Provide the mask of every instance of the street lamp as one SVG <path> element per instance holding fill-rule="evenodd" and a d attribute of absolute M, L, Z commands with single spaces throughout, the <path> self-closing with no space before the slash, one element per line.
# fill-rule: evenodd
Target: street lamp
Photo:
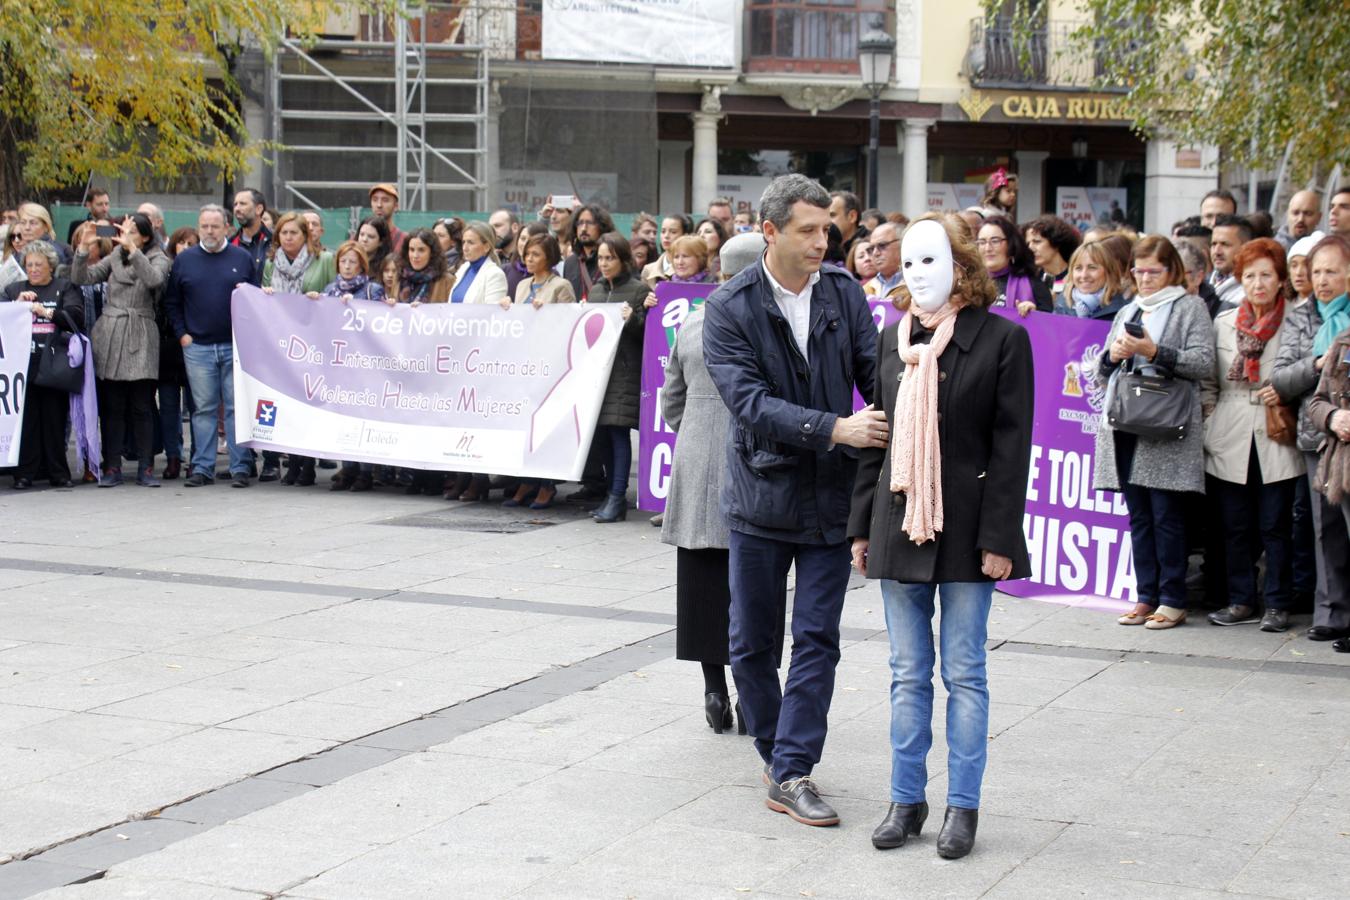
<path fill-rule="evenodd" d="M 867 206 L 877 208 L 880 111 L 880 93 L 889 83 L 896 41 L 885 31 L 884 17 L 875 17 L 868 31 L 859 40 L 859 68 L 863 85 L 870 93 L 870 129 L 868 175 Z"/>

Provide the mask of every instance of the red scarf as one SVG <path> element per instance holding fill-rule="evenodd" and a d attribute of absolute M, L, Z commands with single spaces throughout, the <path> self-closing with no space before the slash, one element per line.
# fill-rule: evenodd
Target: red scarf
<path fill-rule="evenodd" d="M 1271 306 L 1258 319 L 1254 307 L 1247 298 L 1241 302 L 1236 317 L 1236 335 L 1237 353 L 1227 375 L 1228 380 L 1239 383 L 1245 381 L 1256 385 L 1260 380 L 1260 360 L 1266 344 L 1277 332 L 1282 321 L 1285 308 L 1285 301 L 1281 293 Z"/>

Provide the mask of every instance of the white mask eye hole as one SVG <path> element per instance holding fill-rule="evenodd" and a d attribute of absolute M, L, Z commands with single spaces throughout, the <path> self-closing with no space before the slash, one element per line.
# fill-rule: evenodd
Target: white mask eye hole
<path fill-rule="evenodd" d="M 930 256 L 924 257 L 922 261 L 926 265 L 930 265 L 934 263 L 934 258 Z"/>
<path fill-rule="evenodd" d="M 912 261 L 907 260 L 903 262 L 903 267 L 907 269 L 911 267 L 912 265 Z"/>

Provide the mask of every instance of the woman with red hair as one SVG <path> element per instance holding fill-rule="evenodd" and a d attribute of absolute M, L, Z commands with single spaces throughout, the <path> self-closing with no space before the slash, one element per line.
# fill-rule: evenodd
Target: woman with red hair
<path fill-rule="evenodd" d="M 1226 530 L 1229 606 L 1208 615 L 1212 625 L 1235 625 L 1259 622 L 1262 631 L 1282 632 L 1288 629 L 1292 571 L 1292 512 L 1296 481 L 1305 471 L 1305 462 L 1294 443 L 1276 443 L 1267 432 L 1267 409 L 1282 403 L 1270 379 L 1287 328 L 1285 288 L 1287 269 L 1284 249 L 1272 239 L 1262 238 L 1247 242 L 1236 255 L 1234 272 L 1242 284 L 1246 297 L 1237 308 L 1220 313 L 1215 319 L 1216 364 L 1213 376 L 1202 382 L 1202 406 L 1205 416 L 1206 466 Z M 1264 584 L 1258 591 L 1256 566 L 1263 552 L 1267 563 Z"/>

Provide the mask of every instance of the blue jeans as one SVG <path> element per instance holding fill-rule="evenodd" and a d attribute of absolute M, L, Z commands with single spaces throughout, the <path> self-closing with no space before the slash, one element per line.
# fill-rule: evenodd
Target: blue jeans
<path fill-rule="evenodd" d="M 631 429 L 623 426 L 598 426 L 594 441 L 602 442 L 601 448 L 604 452 L 601 458 L 606 473 L 609 493 L 616 495 L 627 495 L 632 459 Z"/>
<path fill-rule="evenodd" d="M 1118 475 L 1130 520 L 1132 553 L 1136 577 L 1135 601 L 1151 606 L 1167 606 L 1174 609 L 1186 609 L 1188 604 L 1186 581 L 1188 554 L 1186 535 L 1186 494 L 1182 492 L 1142 487 L 1129 482 L 1136 442 L 1135 436 L 1118 432 L 1114 436 L 1116 444 Z M 1211 522 L 1208 527 L 1222 527 Z"/>
<path fill-rule="evenodd" d="M 891 687 L 892 802 L 915 804 L 924 802 L 927 779 L 926 757 L 932 745 L 933 671 L 935 656 L 932 626 L 935 590 L 940 596 L 942 614 L 940 626 L 941 676 L 947 690 L 946 733 L 948 748 L 948 806 L 978 810 L 982 780 L 987 758 L 989 699 L 986 671 L 987 624 L 994 587 L 993 582 L 912 584 L 881 580 L 890 647 Z"/>
<path fill-rule="evenodd" d="M 810 774 L 822 755 L 839 654 L 840 619 L 849 576 L 848 544 L 820 545 L 796 544 L 730 531 L 729 584 L 731 595 L 729 634 L 730 663 L 748 731 L 764 761 L 771 764 L 773 776 L 779 782 Z M 796 563 L 796 583 L 791 622 L 792 644 L 791 659 L 785 687 L 780 688 L 777 666 L 781 651 L 786 602 L 786 577 L 792 563 Z"/>
<path fill-rule="evenodd" d="M 224 402 L 225 434 L 227 443 L 230 474 L 247 476 L 250 460 L 249 450 L 236 446 L 234 431 L 234 397 L 232 347 L 231 343 L 201 344 L 194 342 L 183 349 L 186 369 L 195 407 L 192 413 L 191 426 L 195 446 L 192 461 L 193 473 L 213 478 L 215 473 L 218 414 L 222 398 Z"/>

